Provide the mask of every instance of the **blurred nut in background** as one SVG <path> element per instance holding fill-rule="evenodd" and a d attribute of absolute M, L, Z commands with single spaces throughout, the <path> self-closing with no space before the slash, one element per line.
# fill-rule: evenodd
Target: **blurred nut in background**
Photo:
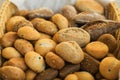
<path fill-rule="evenodd" d="M 91 12 L 95 12 L 101 14 L 105 13 L 104 12 L 104 9 L 102 5 L 94 0 L 77 0 L 75 4 L 75 7 L 80 11 Z"/>
<path fill-rule="evenodd" d="M 77 13 L 77 12 L 74 6 L 70 5 L 66 5 L 60 10 L 62 11 L 60 11 L 63 16 L 65 16 L 69 21 L 69 19 L 73 19 L 73 18 Z"/>
<path fill-rule="evenodd" d="M 68 27 L 68 22 L 67 17 L 66 19 L 63 15 L 59 14 L 54 14 L 56 15 L 53 15 L 51 19 L 52 19 L 52 21 L 56 24 L 59 29 L 69 28 Z"/>

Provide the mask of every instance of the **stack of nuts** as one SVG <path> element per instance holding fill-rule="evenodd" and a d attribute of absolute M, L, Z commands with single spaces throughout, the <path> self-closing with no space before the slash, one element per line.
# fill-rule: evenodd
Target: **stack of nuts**
<path fill-rule="evenodd" d="M 6 22 L 6 33 L 3 35 L 2 40 L 2 44 L 3 48 L 2 51 L 3 63 L 1 67 L 0 68 L 0 78 L 4 80 L 117 80 L 118 78 L 118 74 L 120 67 L 120 62 L 116 55 L 115 56 L 115 52 L 117 48 L 117 40 L 112 33 L 113 32 L 119 28 L 120 28 L 120 22 L 113 21 L 111 20 L 107 20 L 103 14 L 104 14 L 104 7 L 94 0 L 77 0 L 75 6 L 71 5 L 67 5 L 62 8 L 59 12 L 55 13 L 51 10 L 46 8 L 42 8 L 30 11 L 28 10 L 20 10 Z"/>

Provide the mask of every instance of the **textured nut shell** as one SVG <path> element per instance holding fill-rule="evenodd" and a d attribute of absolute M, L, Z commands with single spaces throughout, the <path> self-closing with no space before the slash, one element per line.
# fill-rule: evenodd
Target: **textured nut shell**
<path fill-rule="evenodd" d="M 118 78 L 118 75 L 120 67 L 120 61 L 113 57 L 107 57 L 103 59 L 100 64 L 99 70 L 102 76 L 106 78 L 107 79 L 111 79 L 112 80 L 113 79 L 114 80 Z"/>
<path fill-rule="evenodd" d="M 54 35 L 53 40 L 55 40 L 57 42 L 70 41 L 75 41 L 82 47 L 86 45 L 86 44 L 90 42 L 90 35 L 84 30 L 80 28 L 72 27 L 73 28 L 68 28 L 60 30 Z"/>
<path fill-rule="evenodd" d="M 22 39 L 17 39 L 14 44 L 14 47 L 23 55 L 30 51 L 33 51 L 34 49 L 32 45 L 29 41 Z"/>
<path fill-rule="evenodd" d="M 2 52 L 2 57 L 7 58 L 5 59 L 10 59 L 16 57 L 21 57 L 21 54 L 13 47 L 7 47 L 3 49 Z"/>
<path fill-rule="evenodd" d="M 42 72 L 45 68 L 45 63 L 43 57 L 39 54 L 33 51 L 26 53 L 25 56 L 25 61 L 28 67 L 34 71 L 38 73 Z"/>
<path fill-rule="evenodd" d="M 55 50 L 57 55 L 58 55 L 66 61 L 71 63 L 76 64 L 80 63 L 84 58 L 84 54 L 82 50 L 79 46 L 75 41 L 68 41 L 66 42 L 62 42 L 56 46 Z"/>
<path fill-rule="evenodd" d="M 59 14 L 54 14 L 56 15 L 52 16 L 52 21 L 56 24 L 59 29 L 69 28 L 68 27 L 68 22 L 67 17 L 66 19 L 63 15 Z"/>
<path fill-rule="evenodd" d="M 23 21 L 20 21 L 14 25 L 13 29 L 11 30 L 17 32 L 20 28 L 26 26 L 33 27 L 33 25 L 30 21 L 26 20 L 21 20 Z"/>
<path fill-rule="evenodd" d="M 66 76 L 64 80 L 78 80 L 78 77 L 74 74 L 70 74 Z"/>
<path fill-rule="evenodd" d="M 116 49 L 117 45 L 117 41 L 113 35 L 109 34 L 105 34 L 101 35 L 98 39 L 98 41 L 100 41 L 104 43 L 109 47 L 109 51 L 112 52 Z"/>
<path fill-rule="evenodd" d="M 29 40 L 36 40 L 40 38 L 40 34 L 37 30 L 33 28 L 28 26 L 23 26 L 25 27 L 20 28 L 17 33 L 19 37 Z"/>
<path fill-rule="evenodd" d="M 78 77 L 78 80 L 95 80 L 93 76 L 91 75 L 93 74 L 89 74 L 91 73 L 84 71 L 80 71 L 82 72 L 77 72 L 73 73 Z"/>
<path fill-rule="evenodd" d="M 26 19 L 24 17 L 20 16 L 15 16 L 11 18 L 7 21 L 6 26 L 6 30 L 8 31 L 12 31 L 15 25 L 16 24 L 20 22 L 21 21 L 25 21 Z"/>
<path fill-rule="evenodd" d="M 16 16 L 22 16 L 27 18 L 30 11 L 28 10 L 20 10 L 16 12 L 15 15 Z"/>
<path fill-rule="evenodd" d="M 24 74 L 23 70 L 20 69 L 20 68 L 12 66 L 4 66 L 0 68 L 0 75 L 2 79 L 7 80 L 24 80 L 25 78 L 25 72 Z"/>
<path fill-rule="evenodd" d="M 56 42 L 51 39 L 42 39 L 38 40 L 35 44 L 35 51 L 41 55 L 41 56 L 45 56 L 47 52 L 54 51 L 55 45 L 56 47 Z"/>
<path fill-rule="evenodd" d="M 54 14 L 52 10 L 47 8 L 39 8 L 41 9 L 36 9 L 31 11 L 28 16 L 30 18 L 28 19 L 38 18 L 36 17 L 48 19 L 51 17 L 52 17 L 53 13 Z"/>
<path fill-rule="evenodd" d="M 38 23 L 43 21 L 47 21 L 45 19 L 41 18 L 35 18 L 31 20 L 32 25 L 33 23 L 34 28 L 36 28 Z"/>
<path fill-rule="evenodd" d="M 19 58 L 12 58 L 4 63 L 3 66 L 14 66 L 20 68 L 24 71 L 28 68 L 27 67 L 23 58 L 17 57 Z"/>
<path fill-rule="evenodd" d="M 98 59 L 104 58 L 107 54 L 109 50 L 108 46 L 105 44 L 99 41 L 96 41 L 88 43 L 86 47 L 85 48 L 88 53 L 95 58 Z"/>
<path fill-rule="evenodd" d="M 54 35 L 58 30 L 56 25 L 50 21 L 44 21 L 46 20 L 42 21 L 38 23 L 37 24 L 36 29 L 41 32 L 51 35 Z"/>
<path fill-rule="evenodd" d="M 79 13 L 73 17 L 73 18 L 75 22 L 80 24 L 87 23 L 92 21 L 101 20 L 105 20 L 105 16 L 102 15 L 97 13 L 86 12 L 83 12 Z"/>
<path fill-rule="evenodd" d="M 8 32 L 4 34 L 1 40 L 2 46 L 7 47 L 13 46 L 14 41 L 18 38 L 17 33 L 15 32 Z"/>
<path fill-rule="evenodd" d="M 96 21 L 90 22 L 82 26 L 84 29 L 85 30 L 90 34 L 91 40 L 95 40 L 94 41 L 98 39 L 102 34 L 111 33 L 116 30 L 120 28 L 120 22 L 119 21 L 107 20 L 98 20 Z"/>
<path fill-rule="evenodd" d="M 65 63 L 63 59 L 54 53 L 52 52 L 48 52 L 45 57 L 46 61 L 47 64 L 51 67 L 55 69 L 60 69 L 64 67 Z"/>
<path fill-rule="evenodd" d="M 68 19 L 72 19 L 77 13 L 77 12 L 74 6 L 70 5 L 66 5 L 61 9 L 60 13 L 61 12 L 63 16 L 64 16 Z"/>
<path fill-rule="evenodd" d="M 96 12 L 100 14 L 103 14 L 104 13 L 104 9 L 103 6 L 94 0 L 77 0 L 75 4 L 76 8 L 80 11 L 91 12 Z"/>
<path fill-rule="evenodd" d="M 26 76 L 25 80 L 34 80 L 34 79 L 37 74 L 38 73 L 36 73 L 33 71 L 29 69 L 28 69 L 25 74 L 26 75 L 25 78 Z"/>

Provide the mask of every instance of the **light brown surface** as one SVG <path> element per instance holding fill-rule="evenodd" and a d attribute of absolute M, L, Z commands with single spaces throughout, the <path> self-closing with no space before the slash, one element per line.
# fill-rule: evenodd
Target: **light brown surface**
<path fill-rule="evenodd" d="M 54 23 L 56 24 L 59 29 L 69 28 L 68 27 L 68 22 L 67 17 L 66 19 L 63 15 L 59 14 L 55 14 L 55 15 L 51 17 L 53 18 L 51 18 Z"/>
<path fill-rule="evenodd" d="M 34 50 L 33 46 L 29 41 L 22 39 L 17 39 L 14 44 L 14 47 L 23 55 L 25 55 L 27 52 L 32 51 Z"/>
<path fill-rule="evenodd" d="M 77 75 L 78 79 L 79 80 L 95 80 L 93 76 L 88 72 L 84 71 L 80 71 L 82 72 L 76 72 L 73 74 Z"/>
<path fill-rule="evenodd" d="M 109 48 L 109 52 L 112 52 L 116 49 L 117 45 L 117 41 L 115 37 L 111 34 L 105 34 L 101 35 L 98 39 L 98 41 L 100 41 L 106 44 Z"/>
<path fill-rule="evenodd" d="M 43 20 L 43 21 L 37 23 L 36 28 L 38 31 L 45 33 L 49 35 L 54 35 L 58 30 L 57 26 L 52 22 L 51 21 L 47 21 Z"/>
<path fill-rule="evenodd" d="M 29 40 L 38 40 L 39 39 L 41 35 L 40 34 L 37 30 L 33 28 L 28 26 L 25 26 L 19 29 L 18 30 L 17 35 L 18 33 L 18 36 L 24 39 Z"/>
<path fill-rule="evenodd" d="M 74 74 L 70 74 L 66 76 L 64 80 L 79 80 L 77 76 L 77 75 Z"/>
<path fill-rule="evenodd" d="M 76 64 L 80 63 L 84 58 L 84 54 L 81 48 L 82 47 L 78 47 L 80 46 L 74 41 L 65 41 L 67 42 L 62 42 L 56 46 L 55 50 L 57 55 L 58 55 L 66 61 L 71 63 Z"/>
<path fill-rule="evenodd" d="M 37 53 L 33 51 L 29 51 L 31 52 L 27 52 L 25 55 L 25 59 L 24 57 L 25 61 L 25 62 L 30 69 L 37 73 L 39 73 L 43 71 L 44 71 L 45 67 L 45 63 L 43 57 Z"/>
<path fill-rule="evenodd" d="M 89 43 L 88 43 L 85 48 L 88 53 L 89 54 L 95 58 L 98 59 L 104 58 L 107 54 L 109 50 L 108 46 L 102 42 L 98 41 L 94 41 Z"/>
<path fill-rule="evenodd" d="M 9 66 L 4 66 L 0 68 L 0 76 L 5 80 L 19 80 L 17 79 L 24 80 L 25 78 L 25 74 L 22 69 L 18 68 L 19 67 Z"/>
<path fill-rule="evenodd" d="M 99 69 L 100 72 L 102 76 L 103 76 L 107 79 L 113 79 L 114 80 L 118 78 L 118 76 L 120 65 L 120 61 L 113 57 L 107 57 L 103 59 L 100 64 Z"/>
<path fill-rule="evenodd" d="M 83 47 L 90 42 L 90 36 L 84 29 L 75 27 L 70 27 L 72 28 L 68 28 L 60 30 L 53 36 L 53 40 L 55 40 L 57 42 L 72 41 L 75 41 L 81 46 L 79 47 Z"/>
<path fill-rule="evenodd" d="M 6 26 L 6 30 L 9 31 L 13 31 L 14 28 L 16 24 L 20 23 L 20 21 L 25 21 L 26 19 L 24 17 L 20 16 L 15 16 L 11 18 L 7 21 Z"/>
<path fill-rule="evenodd" d="M 45 57 L 46 63 L 51 67 L 55 69 L 62 69 L 64 67 L 65 63 L 63 59 L 54 53 L 52 52 L 48 52 Z"/>
<path fill-rule="evenodd" d="M 15 41 L 18 37 L 16 32 L 8 32 L 4 34 L 1 40 L 1 43 L 3 47 L 8 47 L 13 46 L 13 45 Z"/>
<path fill-rule="evenodd" d="M 25 80 L 33 80 L 37 74 L 38 73 L 36 73 L 33 71 L 29 69 L 28 69 L 25 74 L 25 78 L 26 76 Z"/>
<path fill-rule="evenodd" d="M 103 6 L 94 0 L 77 0 L 75 4 L 76 8 L 80 11 L 92 12 L 96 12 L 100 14 L 103 14 L 104 13 L 104 9 Z"/>
<path fill-rule="evenodd" d="M 2 56 L 7 59 L 10 59 L 16 57 L 21 57 L 21 54 L 13 47 L 7 47 L 3 49 L 2 50 Z"/>
<path fill-rule="evenodd" d="M 18 58 L 12 58 L 7 61 L 2 65 L 5 66 L 14 66 L 20 68 L 24 71 L 27 70 L 27 65 L 25 63 L 24 58 L 16 57 Z"/>
<path fill-rule="evenodd" d="M 53 51 L 54 51 L 55 45 L 56 47 L 56 42 L 51 39 L 49 39 L 45 38 L 47 39 L 42 39 L 38 40 L 35 44 L 35 51 L 41 55 L 41 56 L 45 56 L 48 52 Z"/>

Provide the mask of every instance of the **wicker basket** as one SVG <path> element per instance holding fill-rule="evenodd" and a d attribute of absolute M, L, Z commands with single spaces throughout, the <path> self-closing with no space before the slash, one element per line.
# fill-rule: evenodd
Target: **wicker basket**
<path fill-rule="evenodd" d="M 15 5 L 8 0 L 5 0 L 0 8 L 0 41 L 1 43 L 1 39 L 5 31 L 5 24 L 8 19 L 15 13 L 18 9 Z M 1 65 L 1 50 L 2 48 L 0 43 L 0 45 L 0 67 Z"/>

